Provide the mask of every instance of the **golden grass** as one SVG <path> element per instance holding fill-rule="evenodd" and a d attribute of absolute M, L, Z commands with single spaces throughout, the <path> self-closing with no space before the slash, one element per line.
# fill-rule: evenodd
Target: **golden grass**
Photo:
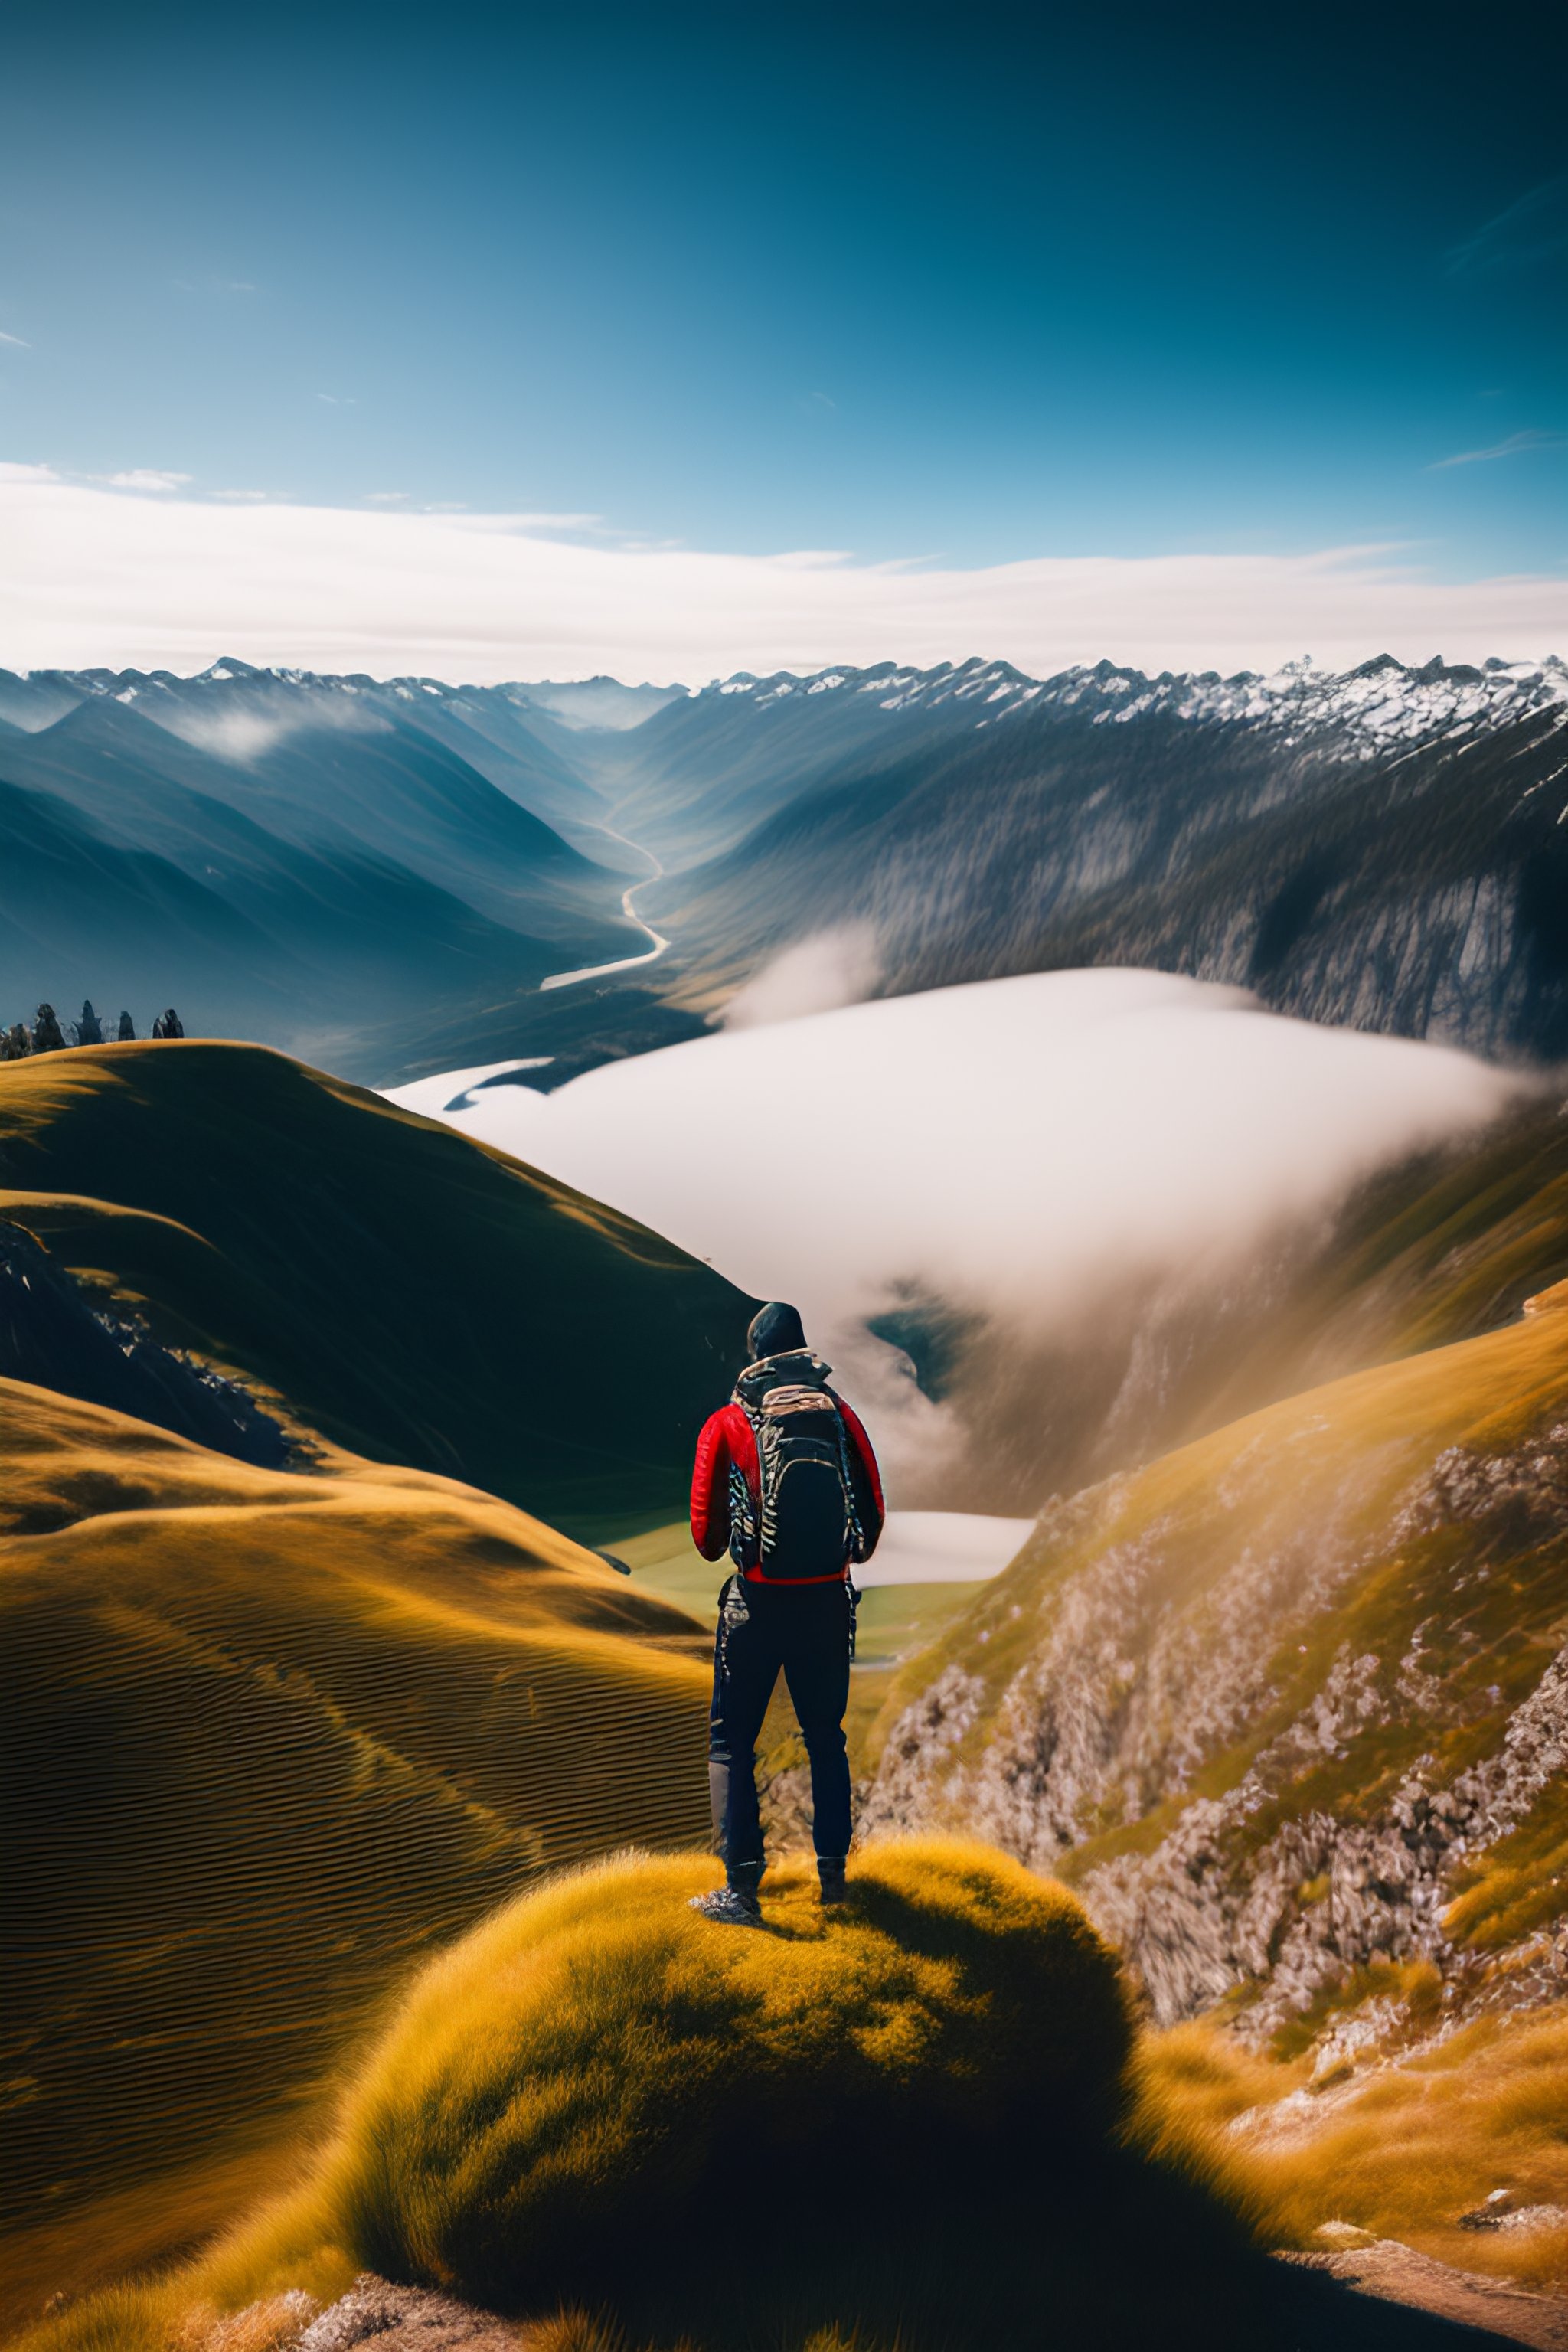
<path fill-rule="evenodd" d="M 90 2302 L 26 2338 L 31 2352 L 150 2352 L 161 2331 L 198 2331 L 197 2352 L 225 2352 L 225 2316 L 255 2310 L 261 2327 L 289 2291 L 327 2298 L 362 2264 L 530 2318 L 530 2341 L 563 2352 L 685 2344 L 694 2352 L 992 2352 L 1037 2336 L 1044 2315 L 1066 2339 L 1130 2352 L 1148 2340 L 1244 2352 L 1268 2338 L 1279 2282 L 1209 2190 L 1197 2145 L 1134 2147 L 1128 2137 L 1130 2016 L 1114 1963 L 1072 1897 L 985 1847 L 921 1839 L 871 1847 L 854 1863 L 852 1910 L 823 1916 L 800 1866 L 770 1880 L 763 1933 L 719 1929 L 689 1912 L 686 1898 L 715 1876 L 703 1861 L 632 1857 L 584 1869 L 512 1903 L 422 1974 L 358 2075 L 314 2177 L 180 2275 L 114 2305 L 118 2340 Z"/>
<path fill-rule="evenodd" d="M 1568 2225 L 1524 2232 L 1466 2231 L 1458 2222 L 1498 2188 L 1509 2189 L 1514 2206 L 1568 2206 L 1568 2003 L 1540 2011 L 1481 2018 L 1434 2048 L 1366 2070 L 1350 2084 L 1311 2095 L 1305 2067 L 1253 2057 L 1220 2034 L 1196 2024 L 1146 2037 L 1138 2054 L 1136 2133 L 1145 2146 L 1188 2148 L 1269 2244 L 1310 2249 L 1323 2222 L 1338 2220 L 1405 2244 L 1458 2268 L 1489 2273 L 1537 2291 L 1568 2294 Z"/>
<path fill-rule="evenodd" d="M 26 1226 L 67 1265 L 97 1277 L 123 1311 L 145 1314 L 160 1338 L 233 1371 L 279 1401 L 285 1415 L 366 1456 L 466 1478 L 582 1535 L 641 1525 L 681 1507 L 696 1432 L 742 1358 L 750 1303 L 718 1275 L 632 1221 L 473 1140 L 260 1046 L 191 1041 L 106 1046 L 0 1066 L 0 1213 Z M 637 1413 L 584 1419 L 615 1365 L 639 1381 Z"/>
<path fill-rule="evenodd" d="M 0 1759 L 7 1827 L 6 1985 L 0 2042 L 8 2107 L 0 2141 L 0 2211 L 11 2309 L 35 2308 L 52 2287 L 164 2254 L 211 2231 L 286 2167 L 286 2148 L 330 2104 L 338 2072 L 408 1969 L 542 1872 L 625 1843 L 689 1845 L 706 1837 L 704 1641 L 690 1622 L 523 1513 L 447 1480 L 332 1455 L 313 1477 L 254 1470 L 110 1412 L 15 1383 L 0 1383 L 0 1444 L 8 1465 L 0 1542 Z"/>
<path fill-rule="evenodd" d="M 1129 2032 L 1114 1965 L 1073 1900 L 984 1849 L 925 1842 L 871 1850 L 857 1869 L 855 1915 L 836 1919 L 816 1906 L 804 1865 L 769 1896 L 766 1935 L 722 1934 L 686 1907 L 685 1898 L 713 1880 L 706 1862 L 649 1864 L 582 1876 L 510 1906 L 425 1977 L 354 2092 L 334 2194 L 374 2262 L 506 2307 L 595 2289 L 604 2279 L 606 2238 L 639 2265 L 653 2262 L 686 2217 L 709 2210 L 750 2165 L 818 2205 L 857 2194 L 872 2168 L 907 2196 L 938 2141 L 969 2153 L 1030 2128 L 1045 2110 L 1073 2133 L 1112 2108 Z"/>
<path fill-rule="evenodd" d="M 1568 2294 L 1568 2229 L 1526 2233 L 1462 2231 L 1457 2221 L 1499 2187 L 1510 2190 L 1515 2205 L 1568 2205 L 1568 2009 L 1559 2007 L 1541 2014 L 1479 2021 L 1429 2053 L 1374 2073 L 1339 2098 L 1301 2138 L 1258 2145 L 1247 2168 L 1281 2242 L 1305 2243 L 1321 2221 L 1337 2217 L 1465 2268 L 1492 2270 L 1531 2286 Z"/>
<path fill-rule="evenodd" d="M 1321 2223 L 1336 2219 L 1543 2292 L 1563 2291 L 1563 2235 L 1461 2231 L 1456 2218 L 1501 2185 L 1521 2204 L 1568 2202 L 1568 2012 L 1479 2021 L 1433 2051 L 1312 2099 L 1303 2065 L 1254 2057 L 1203 2025 L 1129 2039 L 1128 2014 L 1112 1963 L 1070 1896 L 984 1847 L 913 1839 L 868 1849 L 856 1864 L 857 1910 L 823 1918 L 802 1867 L 776 1874 L 763 1935 L 710 1928 L 684 1906 L 713 1870 L 697 1859 L 622 1857 L 551 1882 L 495 1915 L 418 1978 L 344 2098 L 337 2134 L 302 2184 L 162 2283 L 89 2298 L 24 2339 L 31 2352 L 276 2352 L 314 2302 L 330 2302 L 366 2265 L 526 2317 L 537 2352 L 1000 2352 L 1051 2324 L 1064 2341 L 1245 2347 L 1279 2339 L 1283 2286 L 1248 2245 L 1312 2246 Z"/>

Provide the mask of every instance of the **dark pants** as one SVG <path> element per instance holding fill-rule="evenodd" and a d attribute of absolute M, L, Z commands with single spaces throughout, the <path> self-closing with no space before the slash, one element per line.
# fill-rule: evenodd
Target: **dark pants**
<path fill-rule="evenodd" d="M 838 1861 L 847 1854 L 851 1833 L 850 1783 L 843 1725 L 848 1694 L 852 1603 L 844 1582 L 788 1588 L 750 1584 L 736 1575 L 721 1593 L 710 1730 L 710 1782 L 715 1832 L 731 1885 L 755 1888 L 764 1860 L 754 1773 L 756 1742 L 781 1669 L 805 1738 L 811 1769 L 814 1843 L 817 1857 Z"/>

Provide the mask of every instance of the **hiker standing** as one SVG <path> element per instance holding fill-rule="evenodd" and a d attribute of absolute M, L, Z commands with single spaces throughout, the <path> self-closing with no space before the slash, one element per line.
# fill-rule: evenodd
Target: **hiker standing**
<path fill-rule="evenodd" d="M 692 1538 L 704 1558 L 717 1560 L 727 1549 L 736 1567 L 721 1592 L 710 1728 L 710 1782 L 715 1832 L 726 1868 L 726 1887 L 694 1899 L 693 1906 L 718 1922 L 760 1924 L 759 1887 L 765 1861 L 754 1777 L 755 1744 L 781 1670 L 797 1717 L 810 1762 L 814 1839 L 823 1902 L 842 1902 L 851 1828 L 850 1784 L 844 1730 L 857 1605 L 851 1567 L 871 1556 L 881 1531 L 885 1509 L 875 1455 L 860 1420 L 827 1384 L 831 1367 L 809 1349 L 795 1308 L 775 1301 L 763 1307 L 748 1328 L 752 1361 L 740 1376 L 731 1401 L 709 1419 L 699 1440 L 691 1493 Z"/>

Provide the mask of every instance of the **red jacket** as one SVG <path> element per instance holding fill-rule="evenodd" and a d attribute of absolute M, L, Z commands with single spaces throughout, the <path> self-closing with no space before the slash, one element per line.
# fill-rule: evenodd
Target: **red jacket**
<path fill-rule="evenodd" d="M 761 1507 L 760 1476 L 756 1443 L 745 1409 L 731 1402 L 710 1416 L 698 1441 L 691 1491 L 690 1521 L 693 1542 L 705 1559 L 717 1560 L 729 1547 L 731 1535 L 730 1475 L 732 1467 L 744 1478 L 759 1515 Z M 885 1507 L 879 1468 L 870 1442 L 856 1412 L 841 1397 L 837 1399 L 851 1449 L 857 1504 L 868 1558 L 876 1547 L 885 1520 Z M 749 1581 L 786 1581 L 764 1578 L 760 1569 L 752 1565 L 742 1570 Z M 824 1582 L 838 1579 L 787 1580 Z"/>

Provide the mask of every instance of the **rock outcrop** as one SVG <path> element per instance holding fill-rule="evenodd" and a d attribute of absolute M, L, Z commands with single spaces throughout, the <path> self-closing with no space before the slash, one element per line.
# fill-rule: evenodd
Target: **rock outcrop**
<path fill-rule="evenodd" d="M 1020 1562 L 983 1596 L 884 1727 L 862 1830 L 959 1823 L 1072 1883 L 1136 1968 L 1161 2023 L 1235 2002 L 1243 2036 L 1262 2043 L 1289 2021 L 1321 2013 L 1357 1971 L 1434 1961 L 1458 1999 L 1526 2001 L 1568 1993 L 1568 1826 L 1556 1822 L 1568 1770 L 1568 1422 L 1552 1420 L 1503 1450 L 1441 1440 L 1463 1424 L 1468 1381 L 1493 1412 L 1561 1404 L 1568 1322 L 1553 1292 L 1545 1318 L 1297 1399 L 1051 1511 Z"/>

